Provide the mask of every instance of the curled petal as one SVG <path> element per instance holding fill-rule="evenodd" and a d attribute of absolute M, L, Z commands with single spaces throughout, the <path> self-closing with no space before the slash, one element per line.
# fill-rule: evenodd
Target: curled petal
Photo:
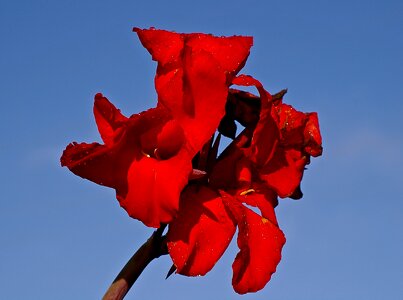
<path fill-rule="evenodd" d="M 98 128 L 100 134 L 105 144 L 109 144 L 113 143 L 113 139 L 115 138 L 117 129 L 123 125 L 127 120 L 128 118 L 121 114 L 120 110 L 115 107 L 111 102 L 100 93 L 95 95 L 94 107 L 93 110 L 95 118 Z"/>
<path fill-rule="evenodd" d="M 263 87 L 259 81 L 250 76 L 244 75 L 240 75 L 233 80 L 233 84 L 244 86 L 255 86 L 259 92 L 261 104 L 259 120 L 254 131 L 251 147 L 247 151 L 252 152 L 247 154 L 258 167 L 267 163 L 273 155 L 279 139 L 279 133 L 277 125 L 272 115 L 272 97 Z M 250 99 L 255 100 L 254 97 Z"/>
<path fill-rule="evenodd" d="M 297 199 L 302 198 L 302 193 L 300 189 L 300 185 L 303 175 L 305 167 L 310 162 L 310 155 L 318 156 L 322 153 L 321 138 L 318 121 L 316 113 L 307 113 L 299 112 L 290 105 L 284 104 L 280 101 L 274 108 L 274 111 L 278 117 L 277 121 L 280 132 L 280 139 L 273 156 L 269 161 L 260 168 L 259 172 L 260 178 L 266 182 L 268 186 L 277 192 L 280 197 L 289 197 Z"/>
<path fill-rule="evenodd" d="M 278 125 L 280 129 L 281 133 L 281 142 L 283 146 L 287 147 L 291 147 L 302 148 L 304 144 L 304 131 L 305 125 L 308 119 L 305 113 L 295 110 L 291 105 L 283 104 L 279 104 L 276 108 L 279 118 Z"/>
<path fill-rule="evenodd" d="M 205 275 L 211 269 L 222 255 L 228 246 L 235 232 L 235 224 L 228 213 L 219 195 L 209 188 L 201 186 L 191 185 L 185 189 L 181 197 L 180 208 L 178 215 L 169 226 L 169 230 L 167 236 L 167 242 L 169 253 L 176 267 L 178 273 L 189 276 Z"/>
<path fill-rule="evenodd" d="M 286 147 L 291 147 L 296 149 L 303 150 L 308 154 L 314 156 L 319 156 L 322 152 L 322 140 L 320 132 L 317 113 L 305 113 L 298 111 L 289 105 L 281 103 L 275 107 L 279 118 L 278 125 L 281 131 L 281 144 Z"/>
<path fill-rule="evenodd" d="M 304 149 L 306 152 L 314 157 L 320 156 L 322 153 L 322 138 L 320 133 L 319 124 L 317 113 L 309 113 L 308 116 L 308 120 L 304 129 L 304 139 L 305 147 Z"/>
<path fill-rule="evenodd" d="M 241 86 L 255 86 L 257 89 L 260 95 L 261 100 L 261 104 L 263 108 L 268 107 L 269 101 L 271 101 L 272 97 L 263 87 L 263 85 L 257 80 L 251 76 L 242 74 L 238 76 L 233 79 L 232 84 L 233 84 Z"/>
<path fill-rule="evenodd" d="M 130 164 L 136 155 L 137 142 L 126 134 L 129 129 L 138 127 L 139 121 L 139 115 L 135 115 L 133 118 L 129 119 L 122 115 L 118 109 L 101 94 L 95 95 L 94 109 L 94 113 L 101 136 L 105 142 L 105 145 L 94 143 L 90 144 L 84 143 L 72 143 L 67 146 L 62 155 L 61 160 L 61 165 L 69 168 L 74 174 L 99 184 L 123 191 L 127 190 L 127 172 Z"/>
<path fill-rule="evenodd" d="M 243 218 L 243 225 L 239 225 L 238 244 L 240 251 L 237 255 L 233 264 L 233 286 L 235 291 L 240 294 L 259 291 L 267 284 L 281 259 L 281 251 L 285 241 L 284 235 L 278 227 L 266 219 L 245 208 L 246 212 Z"/>
<path fill-rule="evenodd" d="M 285 241 L 284 235 L 277 225 L 273 224 L 270 220 L 260 216 L 251 210 L 238 203 L 231 201 L 226 197 L 224 197 L 224 203 L 229 207 L 237 222 L 239 230 L 237 243 L 240 250 L 236 257 L 232 266 L 233 270 L 233 274 L 232 283 L 235 291 L 240 294 L 259 291 L 267 284 L 281 259 L 281 251 Z"/>

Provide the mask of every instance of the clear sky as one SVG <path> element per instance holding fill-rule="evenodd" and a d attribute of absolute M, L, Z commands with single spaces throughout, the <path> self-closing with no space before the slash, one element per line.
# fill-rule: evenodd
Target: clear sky
<path fill-rule="evenodd" d="M 243 296 L 233 293 L 231 285 L 231 265 L 237 251 L 234 243 L 210 274 L 202 278 L 188 278 L 178 275 L 164 280 L 171 263 L 167 256 L 153 262 L 134 286 L 126 299 L 242 299 L 309 300 L 403 299 L 403 196 L 403 1 L 360 1 L 356 0 L 324 1 L 300 0 L 264 1 L 144 1 L 0 0 L 0 248 L 0 294 L 2 299 L 99 299 L 124 263 L 153 231 L 130 217 L 119 206 L 112 190 L 81 179 L 60 166 L 59 158 L 64 147 L 71 141 L 100 141 L 92 114 L 93 96 L 100 91 L 127 115 L 139 112 L 156 104 L 153 80 L 156 65 L 131 31 L 132 27 L 154 27 L 182 32 L 202 32 L 223 35 L 254 35 L 254 46 L 243 72 L 255 76 L 272 93 L 286 87 L 290 90 L 285 100 L 301 111 L 318 111 L 324 144 L 324 155 L 312 161 L 303 180 L 304 197 L 301 201 L 283 200 L 277 208 L 279 223 L 287 238 L 282 260 L 271 282 L 259 293 Z"/>

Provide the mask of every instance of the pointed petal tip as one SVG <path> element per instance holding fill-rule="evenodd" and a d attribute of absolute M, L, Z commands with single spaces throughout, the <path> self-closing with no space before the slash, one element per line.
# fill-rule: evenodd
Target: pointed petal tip
<path fill-rule="evenodd" d="M 167 274 L 165 278 L 166 279 L 168 279 L 177 269 L 175 265 L 176 264 L 172 264 L 172 265 Z"/>

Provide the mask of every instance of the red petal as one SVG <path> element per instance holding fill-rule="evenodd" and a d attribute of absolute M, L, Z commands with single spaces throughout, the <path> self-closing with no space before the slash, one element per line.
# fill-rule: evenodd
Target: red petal
<path fill-rule="evenodd" d="M 124 191 L 127 191 L 127 173 L 131 163 L 141 152 L 140 144 L 137 139 L 140 131 L 145 129 L 141 125 L 140 119 L 146 119 L 144 116 L 156 114 L 154 109 L 142 115 L 135 115 L 118 125 L 123 128 L 118 128 L 116 132 L 112 132 L 118 123 L 113 121 L 120 118 L 116 113 L 118 110 L 105 98 L 101 98 L 98 96 L 94 104 L 94 110 L 98 125 L 102 134 L 109 143 L 105 145 L 94 143 L 90 144 L 82 143 L 81 144 L 73 143 L 67 146 L 61 158 L 62 165 L 68 167 L 73 173 L 96 183 Z M 114 115 L 119 117 L 114 119 Z"/>
<path fill-rule="evenodd" d="M 276 191 L 281 198 L 288 197 L 294 193 L 295 189 L 299 186 L 303 176 L 304 168 L 308 161 L 307 157 L 302 155 L 301 152 L 293 149 L 284 149 L 280 146 L 276 151 L 273 157 L 260 171 L 260 177 L 266 182 L 268 186 Z"/>
<path fill-rule="evenodd" d="M 186 48 L 183 55 L 183 69 L 175 70 L 169 73 L 157 74 L 156 81 L 156 87 L 160 102 L 169 109 L 173 116 L 180 124 L 184 130 L 192 151 L 195 153 L 211 138 L 225 112 L 225 104 L 227 96 L 228 88 L 226 84 L 226 78 L 224 73 L 213 59 L 211 55 L 205 51 L 191 52 L 190 48 Z"/>
<path fill-rule="evenodd" d="M 131 216 L 138 219 L 148 226 L 159 227 L 161 223 L 169 223 L 175 215 L 179 205 L 179 195 L 186 184 L 192 171 L 191 157 L 184 147 L 184 138 L 182 128 L 172 120 L 168 110 L 161 108 L 151 109 L 143 113 L 131 116 L 130 119 L 123 119 L 116 108 L 105 98 L 97 97 L 94 110 L 99 128 L 107 143 L 106 145 L 92 144 L 72 144 L 67 147 L 61 159 L 62 165 L 66 166 L 75 174 L 100 184 L 115 188 L 118 200 Z M 147 156 L 149 150 L 160 158 L 166 160 L 159 160 Z"/>
<path fill-rule="evenodd" d="M 269 221 L 261 217 L 250 210 L 245 209 L 246 212 L 243 219 L 243 223 L 239 224 L 238 245 L 240 250 L 233 264 L 233 286 L 235 291 L 240 294 L 259 291 L 267 284 L 281 259 L 281 251 L 285 241 L 284 235 L 280 229 Z"/>
<path fill-rule="evenodd" d="M 281 104 L 276 107 L 279 118 L 279 128 L 281 129 L 282 141 L 282 145 L 288 147 L 292 147 L 300 150 L 304 150 L 307 154 L 314 156 L 319 156 L 322 152 L 322 140 L 319 127 L 317 113 L 306 113 L 300 112 L 293 108 L 291 105 Z"/>
<path fill-rule="evenodd" d="M 197 51 L 202 50 L 212 54 L 214 58 L 225 72 L 236 73 L 243 67 L 253 44 L 253 38 L 242 36 L 220 37 L 216 37 L 212 35 L 199 33 L 185 34 L 166 31 L 153 28 L 145 29 L 133 28 L 138 35 L 141 42 L 145 48 L 149 51 L 152 56 L 153 60 L 158 61 L 163 66 L 178 62 L 185 44 Z"/>
<path fill-rule="evenodd" d="M 108 147 L 97 143 L 88 144 L 84 143 L 76 144 L 78 143 L 72 143 L 66 147 L 61 158 L 61 165 L 67 167 L 75 174 L 79 176 L 92 181 L 98 184 L 114 188 L 118 188 L 122 186 L 122 181 L 125 182 L 125 172 L 121 168 L 121 166 L 117 164 L 113 152 Z"/>
<path fill-rule="evenodd" d="M 106 98 L 102 96 L 103 95 L 99 93 L 95 95 L 94 110 L 93 108 L 95 118 L 101 137 L 105 144 L 111 144 L 116 134 L 116 130 L 123 124 L 127 121 L 127 117 L 121 114 L 119 110 Z"/>
<path fill-rule="evenodd" d="M 155 111 L 161 111 L 160 115 L 154 115 L 148 120 L 143 120 L 142 125 L 149 129 L 140 136 L 140 142 L 142 151 L 150 156 L 154 156 L 161 159 L 167 159 L 177 154 L 184 144 L 185 140 L 184 132 L 180 125 L 174 120 L 169 120 L 166 110 L 158 109 Z M 158 118 L 157 122 L 154 118 Z"/>
<path fill-rule="evenodd" d="M 128 185 L 127 193 L 116 193 L 121 206 L 126 210 L 131 217 L 141 220 L 147 226 L 158 228 L 161 223 L 169 223 L 176 214 L 179 204 L 179 197 L 181 192 L 187 183 L 189 175 L 192 171 L 191 160 L 183 150 L 175 156 L 167 160 L 158 160 L 149 157 L 143 156 L 133 161 L 130 166 L 127 177 Z"/>
<path fill-rule="evenodd" d="M 291 106 L 280 102 L 275 108 L 276 113 L 278 116 L 278 124 L 281 134 L 281 139 L 275 151 L 274 155 L 260 170 L 260 178 L 264 180 L 270 188 L 274 189 L 281 198 L 292 196 L 299 187 L 303 174 L 305 165 L 309 163 L 309 155 L 312 154 L 316 156 L 320 155 L 322 151 L 321 140 L 318 121 L 316 113 L 303 113 L 296 110 Z"/>
<path fill-rule="evenodd" d="M 262 84 L 257 80 L 251 76 L 242 74 L 233 79 L 232 84 L 238 85 L 241 86 L 255 86 L 259 92 L 262 104 L 261 103 L 262 107 L 268 107 L 269 101 L 271 101 L 272 96 L 264 89 Z"/>
<path fill-rule="evenodd" d="M 281 251 L 285 241 L 284 235 L 278 227 L 269 220 L 260 216 L 254 212 L 240 204 L 225 198 L 224 202 L 231 210 L 237 221 L 239 230 L 237 243 L 240 251 L 237 255 L 233 264 L 233 276 L 232 283 L 235 291 L 240 294 L 259 291 L 267 284 L 281 259 Z"/>
<path fill-rule="evenodd" d="M 252 192 L 244 195 L 239 195 L 236 197 L 238 200 L 251 206 L 259 208 L 263 217 L 271 221 L 274 225 L 278 225 L 277 220 L 275 213 L 274 208 L 277 204 L 277 195 L 272 191 L 267 190 L 267 188 L 265 193 L 261 193 L 261 191 Z"/>
<path fill-rule="evenodd" d="M 251 160 L 257 164 L 257 167 L 262 166 L 272 157 L 279 139 L 279 133 L 277 125 L 272 115 L 272 107 L 271 96 L 263 87 L 259 81 L 250 76 L 244 75 L 240 75 L 233 80 L 233 84 L 244 86 L 255 86 L 259 92 L 260 96 L 261 106 L 259 121 L 254 131 L 251 147 L 248 150 L 247 156 L 251 158 Z"/>
<path fill-rule="evenodd" d="M 276 107 L 279 118 L 279 123 L 278 125 L 281 131 L 282 141 L 281 141 L 283 146 L 302 148 L 304 141 L 304 130 L 307 119 L 306 114 L 295 109 L 290 105 L 285 104 L 281 104 Z"/>
<path fill-rule="evenodd" d="M 253 39 L 249 37 L 215 37 L 211 35 L 199 34 L 179 34 L 162 30 L 151 29 L 143 30 L 135 28 L 141 41 L 158 63 L 157 73 L 155 81 L 159 105 L 168 108 L 175 120 L 179 121 L 189 142 L 190 150 L 195 154 L 212 136 L 225 112 L 225 106 L 228 90 L 227 82 L 243 65 L 248 55 Z"/>
<path fill-rule="evenodd" d="M 228 246 L 235 232 L 235 224 L 228 214 L 219 195 L 209 188 L 200 186 L 189 186 L 183 193 L 181 197 L 180 208 L 178 216 L 169 226 L 169 230 L 167 236 L 167 243 L 169 252 L 176 267 L 178 273 L 189 276 L 203 275 L 210 271 L 215 264 L 222 255 Z"/>
<path fill-rule="evenodd" d="M 152 56 L 152 59 L 159 62 L 162 65 L 178 62 L 184 45 L 183 37 L 179 34 L 163 30 L 152 29 L 154 28 L 143 30 L 138 28 L 134 28 L 134 31 L 137 33 L 140 40 L 144 47 L 149 51 Z"/>
<path fill-rule="evenodd" d="M 209 140 L 217 128 L 219 123 L 225 112 L 225 105 L 228 91 L 225 74 L 214 61 L 209 53 L 204 51 L 188 53 L 189 58 L 185 56 L 185 61 L 184 65 L 185 71 L 183 97 L 184 103 L 188 108 L 188 112 L 193 111 L 185 117 L 179 120 L 182 124 L 191 147 L 196 153 Z"/>
<path fill-rule="evenodd" d="M 182 147 L 185 141 L 184 131 L 180 126 L 175 120 L 171 120 L 165 124 L 161 131 L 157 137 L 157 154 L 159 158 L 164 159 L 171 157 L 177 153 Z"/>
<path fill-rule="evenodd" d="M 321 155 L 322 153 L 322 138 L 320 133 L 319 124 L 317 113 L 311 113 L 307 114 L 308 118 L 304 131 L 304 138 L 305 146 L 304 150 L 309 154 L 315 157 Z"/>
<path fill-rule="evenodd" d="M 243 67 L 250 52 L 250 49 L 253 44 L 253 38 L 251 37 L 240 36 L 222 37 L 217 37 L 205 34 L 190 34 L 187 43 L 188 46 L 192 48 L 194 52 L 201 50 L 205 51 L 211 54 L 225 72 L 236 74 Z"/>

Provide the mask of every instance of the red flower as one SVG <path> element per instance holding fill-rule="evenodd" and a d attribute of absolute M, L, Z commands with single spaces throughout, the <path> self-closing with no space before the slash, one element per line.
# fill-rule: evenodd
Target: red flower
<path fill-rule="evenodd" d="M 233 143 L 217 165 L 210 179 L 215 187 L 238 188 L 250 188 L 254 186 L 263 184 L 274 191 L 282 198 L 288 197 L 301 198 L 299 187 L 305 167 L 310 161 L 310 156 L 320 156 L 322 152 L 322 143 L 317 115 L 316 113 L 303 113 L 296 110 L 291 106 L 282 103 L 282 94 L 277 99 L 272 99 L 270 94 L 264 90 L 259 82 L 246 76 L 240 76 L 233 81 L 237 85 L 254 85 L 258 87 L 260 98 L 248 93 L 235 90 L 230 91 L 232 96 L 252 103 L 257 100 L 261 100 L 261 106 L 258 118 L 250 118 L 257 121 L 250 126 L 255 128 L 251 131 L 246 129 Z M 245 174 L 249 174 L 249 179 L 245 180 Z M 237 121 L 242 122 L 242 118 Z"/>
<path fill-rule="evenodd" d="M 239 293 L 255 292 L 263 288 L 270 279 L 281 259 L 281 250 L 285 242 L 285 238 L 277 223 L 274 208 L 277 204 L 277 195 L 284 197 L 285 193 L 294 194 L 301 180 L 303 171 L 309 155 L 321 155 L 321 139 L 316 114 L 303 114 L 282 103 L 280 99 L 273 99 L 271 95 L 265 91 L 260 83 L 251 77 L 242 75 L 232 81 L 239 85 L 255 85 L 260 93 L 260 98 L 248 93 L 232 90 L 230 97 L 243 97 L 252 104 L 257 99 L 260 103 L 257 118 L 250 114 L 254 110 L 250 109 L 237 114 L 235 109 L 231 110 L 234 118 L 243 116 L 237 120 L 248 126 L 221 155 L 211 173 L 207 184 L 189 186 L 182 195 L 179 215 L 170 223 L 167 239 L 168 249 L 178 273 L 189 276 L 204 275 L 213 267 L 228 246 L 238 225 L 238 246 L 240 250 L 233 264 L 233 288 Z M 246 207 L 244 204 L 259 208 L 259 214 Z M 280 154 L 288 158 L 285 162 L 279 158 Z M 227 116 L 226 122 L 230 122 L 231 118 Z"/>
<path fill-rule="evenodd" d="M 159 227 L 161 222 L 169 222 L 176 211 L 177 202 L 180 194 L 187 181 L 192 169 L 191 164 L 192 153 L 186 147 L 186 141 L 183 129 L 172 117 L 167 110 L 161 107 L 152 109 L 126 118 L 105 98 L 100 93 L 95 96 L 94 112 L 100 134 L 105 144 L 103 145 L 97 143 L 87 144 L 83 143 L 79 144 L 75 143 L 69 145 L 64 152 L 61 161 L 62 165 L 68 167 L 73 173 L 102 185 L 116 189 L 116 195 L 122 207 L 126 209 L 129 215 L 140 220 L 147 226 Z"/>
<path fill-rule="evenodd" d="M 155 81 L 158 98 L 157 107 L 127 118 L 101 94 L 95 95 L 94 112 L 97 125 L 104 144 L 73 143 L 68 145 L 61 158 L 62 165 L 67 167 L 75 174 L 99 184 L 114 188 L 121 206 L 133 217 L 152 227 L 159 227 L 161 223 L 168 223 L 167 247 L 178 273 L 190 276 L 203 275 L 210 271 L 225 251 L 238 228 L 237 244 L 240 250 L 233 263 L 233 288 L 239 293 L 255 292 L 263 288 L 270 279 L 280 261 L 285 238 L 278 225 L 274 210 L 278 203 L 277 197 L 301 198 L 300 184 L 305 167 L 309 162 L 311 156 L 319 156 L 322 152 L 320 131 L 316 113 L 303 113 L 282 102 L 283 93 L 272 95 L 267 92 L 259 81 L 247 75 L 236 76 L 248 57 L 252 41 L 251 37 L 216 37 L 204 34 L 181 34 L 155 29 L 142 30 L 135 28 L 141 42 L 158 63 Z M 217 157 L 220 134 L 233 138 L 232 143 Z M 229 88 L 232 84 L 243 86 L 256 86 L 260 96 Z M 236 121 L 246 128 L 236 137 Z M 213 144 L 213 138 L 217 128 L 220 133 Z M 201 179 L 188 182 L 201 174 L 205 175 Z M 256 208 L 256 212 L 247 206 Z"/>
<path fill-rule="evenodd" d="M 273 107 L 277 116 L 277 123 L 279 128 L 280 136 L 279 142 L 272 157 L 260 170 L 260 178 L 266 182 L 268 186 L 275 190 L 280 197 L 293 197 L 298 198 L 303 197 L 299 190 L 299 187 L 306 165 L 310 163 L 310 156 L 318 156 L 322 154 L 321 138 L 317 115 L 316 113 L 303 113 L 296 110 L 290 105 L 283 104 L 281 100 Z"/>
<path fill-rule="evenodd" d="M 94 112 L 101 136 L 105 144 L 70 144 L 63 153 L 61 163 L 77 175 L 103 185 L 116 189 L 117 197 L 122 207 L 126 209 L 129 215 L 141 221 L 148 226 L 159 227 L 161 223 L 169 223 L 177 212 L 180 194 L 192 173 L 191 160 L 213 134 L 225 112 L 225 106 L 229 83 L 245 62 L 252 44 L 252 39 L 248 37 L 218 37 L 202 34 L 181 34 L 155 29 L 143 30 L 135 29 L 141 41 L 158 63 L 157 74 L 155 79 L 158 96 L 158 107 L 126 119 L 106 98 L 99 94 L 95 97 Z"/>

